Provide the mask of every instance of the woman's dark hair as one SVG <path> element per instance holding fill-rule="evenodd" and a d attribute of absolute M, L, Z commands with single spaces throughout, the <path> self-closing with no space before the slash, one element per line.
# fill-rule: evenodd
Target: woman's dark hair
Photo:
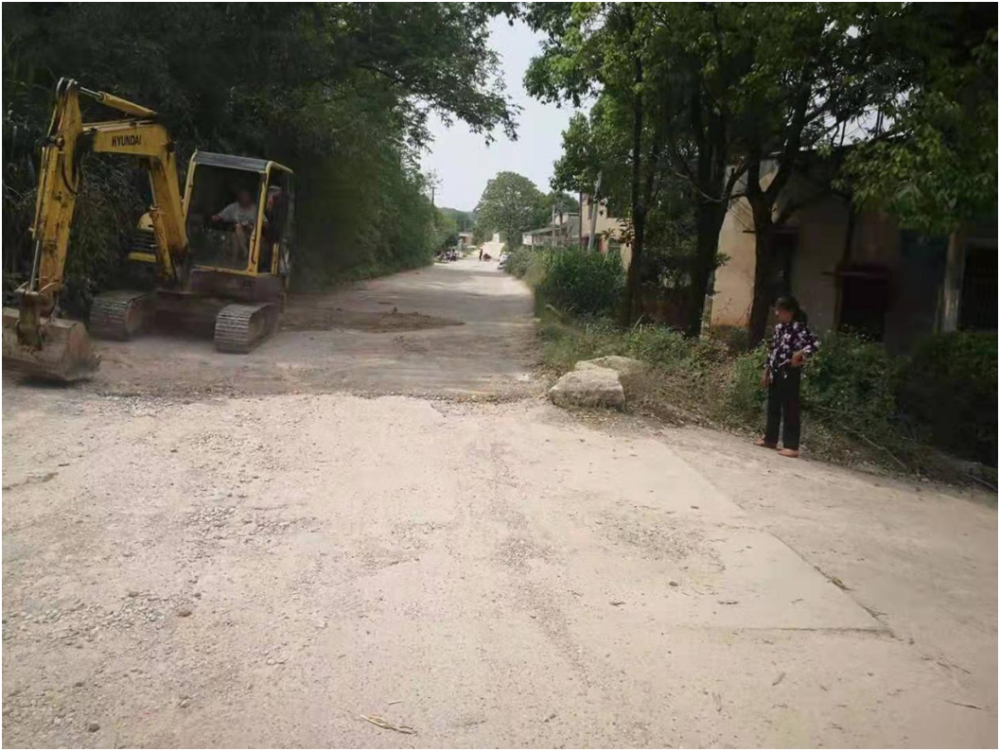
<path fill-rule="evenodd" d="M 806 323 L 808 318 L 806 312 L 802 309 L 797 300 L 792 296 L 786 295 L 778 298 L 775 302 L 775 307 L 791 313 L 793 317 L 794 322 Z"/>

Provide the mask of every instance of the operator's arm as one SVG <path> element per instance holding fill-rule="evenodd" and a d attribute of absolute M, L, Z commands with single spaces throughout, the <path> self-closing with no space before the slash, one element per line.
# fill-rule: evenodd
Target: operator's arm
<path fill-rule="evenodd" d="M 234 223 L 236 222 L 237 214 L 237 203 L 234 202 L 228 205 L 218 213 L 212 217 L 212 221 L 218 221 Z"/>

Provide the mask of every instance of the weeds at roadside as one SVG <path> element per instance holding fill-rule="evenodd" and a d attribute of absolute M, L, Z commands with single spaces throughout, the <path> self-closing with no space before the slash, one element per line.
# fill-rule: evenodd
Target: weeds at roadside
<path fill-rule="evenodd" d="M 556 377 L 572 369 L 577 361 L 616 354 L 641 360 L 650 366 L 645 371 L 622 377 L 629 412 L 654 417 L 674 426 L 699 425 L 751 437 L 762 432 L 766 395 L 759 382 L 765 356 L 763 347 L 734 354 L 720 338 L 691 339 L 663 327 L 641 324 L 625 332 L 606 319 L 576 319 L 547 305 L 539 312 L 543 367 Z M 898 472 L 949 482 L 975 483 L 985 488 L 996 487 L 996 469 L 954 459 L 906 432 L 908 424 L 898 416 L 892 388 L 896 375 L 887 356 L 875 345 L 841 335 L 830 335 L 807 372 L 802 393 L 807 432 L 804 443 L 810 455 L 839 464 Z"/>
<path fill-rule="evenodd" d="M 875 466 L 892 471 L 955 482 L 972 482 L 996 492 L 997 340 L 995 334 L 955 333 L 931 336 L 909 357 L 892 356 L 882 345 L 854 335 L 833 332 L 822 336 L 822 345 L 805 370 L 802 397 L 808 453 L 842 464 Z M 648 364 L 647 372 L 622 379 L 630 411 L 651 415 L 672 424 L 699 424 L 748 436 L 762 433 L 766 395 L 759 383 L 766 355 L 763 345 L 748 351 L 747 331 L 736 328 L 718 329 L 701 338 L 688 338 L 668 327 L 640 323 L 625 331 L 609 318 L 624 282 L 619 259 L 572 249 L 519 249 L 513 253 L 507 269 L 534 289 L 545 367 L 557 376 L 569 371 L 580 360 L 611 355 L 631 356 Z"/>

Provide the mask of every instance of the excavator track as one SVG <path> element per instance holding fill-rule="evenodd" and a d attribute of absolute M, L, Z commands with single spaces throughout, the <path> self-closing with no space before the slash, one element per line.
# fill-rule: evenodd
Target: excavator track
<path fill-rule="evenodd" d="M 279 316 L 279 307 L 271 302 L 260 304 L 231 304 L 222 309 L 216 317 L 214 341 L 218 351 L 223 352 L 244 354 L 249 352 L 277 331 Z"/>
<path fill-rule="evenodd" d="M 146 292 L 128 291 L 118 291 L 99 295 L 95 298 L 91 309 L 89 330 L 96 338 L 126 341 L 151 326 L 155 313 L 155 294 Z"/>

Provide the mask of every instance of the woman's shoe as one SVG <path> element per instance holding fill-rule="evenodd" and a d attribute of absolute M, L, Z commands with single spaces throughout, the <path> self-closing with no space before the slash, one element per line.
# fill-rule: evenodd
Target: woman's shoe
<path fill-rule="evenodd" d="M 798 458 L 799 454 L 798 450 L 794 449 L 784 448 L 777 453 L 782 456 L 790 458 Z"/>
<path fill-rule="evenodd" d="M 770 449 L 776 449 L 778 444 L 767 442 L 765 439 L 761 438 L 755 441 L 754 445 Z"/>

